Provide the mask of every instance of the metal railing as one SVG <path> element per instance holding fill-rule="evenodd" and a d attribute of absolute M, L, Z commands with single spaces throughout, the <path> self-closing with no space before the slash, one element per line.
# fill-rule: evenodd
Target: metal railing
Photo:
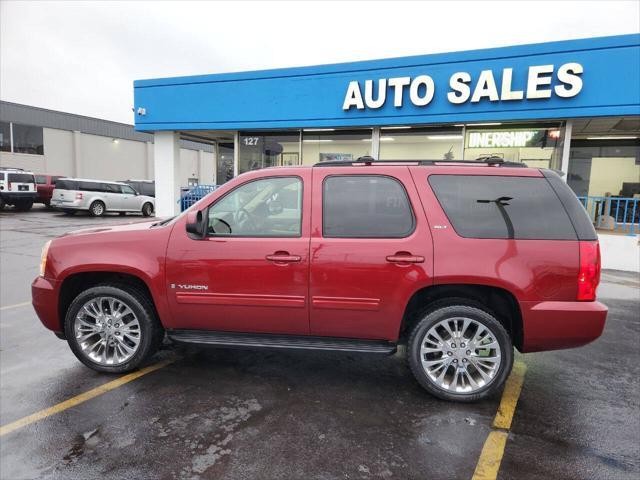
<path fill-rule="evenodd" d="M 192 187 L 182 189 L 179 202 L 181 207 L 181 212 L 187 209 L 208 194 L 216 190 L 220 185 L 197 185 Z"/>
<path fill-rule="evenodd" d="M 610 196 L 579 196 L 578 198 L 586 210 L 594 225 L 598 229 L 607 230 L 631 234 L 640 234 L 640 198 L 630 198 Z"/>

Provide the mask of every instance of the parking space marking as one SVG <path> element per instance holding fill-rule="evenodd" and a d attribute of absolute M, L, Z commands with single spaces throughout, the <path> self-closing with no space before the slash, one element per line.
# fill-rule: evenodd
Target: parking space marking
<path fill-rule="evenodd" d="M 4 306 L 0 307 L 0 311 L 27 306 L 27 305 L 31 305 L 32 302 L 30 301 L 26 301 L 28 302 L 24 302 L 16 304 Z"/>
<path fill-rule="evenodd" d="M 30 424 L 78 405 L 110 391 L 154 371 L 162 368 L 174 362 L 177 358 L 170 358 L 142 369 L 123 376 L 64 401 L 53 406 L 39 411 L 35 413 L 0 427 L 0 437 Z"/>
<path fill-rule="evenodd" d="M 523 385 L 525 373 L 527 368 L 525 363 L 516 360 L 513 367 L 512 372 L 506 383 L 501 399 L 500 404 L 492 425 L 492 430 L 489 434 L 485 442 L 473 475 L 472 480 L 495 480 L 497 477 L 517 404 Z"/>

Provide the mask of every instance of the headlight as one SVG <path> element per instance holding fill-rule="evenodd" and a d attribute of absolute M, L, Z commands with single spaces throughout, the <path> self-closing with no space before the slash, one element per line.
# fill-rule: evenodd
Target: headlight
<path fill-rule="evenodd" d="M 40 277 L 44 277 L 46 266 L 48 254 L 48 251 L 52 240 L 48 240 L 43 247 L 41 255 L 40 270 Z"/>

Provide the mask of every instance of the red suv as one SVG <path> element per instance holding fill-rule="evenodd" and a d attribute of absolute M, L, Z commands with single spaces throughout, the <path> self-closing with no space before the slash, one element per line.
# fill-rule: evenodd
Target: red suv
<path fill-rule="evenodd" d="M 48 207 L 50 206 L 52 195 L 55 188 L 56 180 L 66 177 L 62 176 L 54 176 L 46 174 L 35 174 L 35 178 L 37 191 L 37 195 L 35 203 L 41 203 Z"/>
<path fill-rule="evenodd" d="M 366 157 L 355 162 L 325 162 L 312 167 L 273 168 L 245 173 L 213 192 L 179 216 L 159 222 L 81 230 L 55 239 L 44 247 L 40 275 L 32 284 L 33 304 L 44 325 L 66 340 L 79 360 L 99 372 L 124 372 L 134 369 L 153 355 L 165 336 L 173 342 L 205 345 L 333 350 L 389 354 L 405 343 L 409 364 L 418 382 L 432 394 L 448 400 L 469 401 L 486 397 L 502 387 L 513 365 L 513 346 L 523 352 L 578 347 L 599 337 L 604 327 L 607 308 L 595 300 L 600 273 L 599 247 L 595 230 L 578 199 L 554 171 L 495 161 L 463 163 L 433 161 L 373 162 Z"/>

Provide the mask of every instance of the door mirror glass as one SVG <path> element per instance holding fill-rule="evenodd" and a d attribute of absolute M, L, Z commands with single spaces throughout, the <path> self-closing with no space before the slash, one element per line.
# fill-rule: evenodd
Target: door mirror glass
<path fill-rule="evenodd" d="M 204 227 L 203 216 L 202 211 L 199 210 L 195 211 L 188 211 L 186 219 L 186 230 L 188 234 L 201 238 L 204 233 Z"/>

